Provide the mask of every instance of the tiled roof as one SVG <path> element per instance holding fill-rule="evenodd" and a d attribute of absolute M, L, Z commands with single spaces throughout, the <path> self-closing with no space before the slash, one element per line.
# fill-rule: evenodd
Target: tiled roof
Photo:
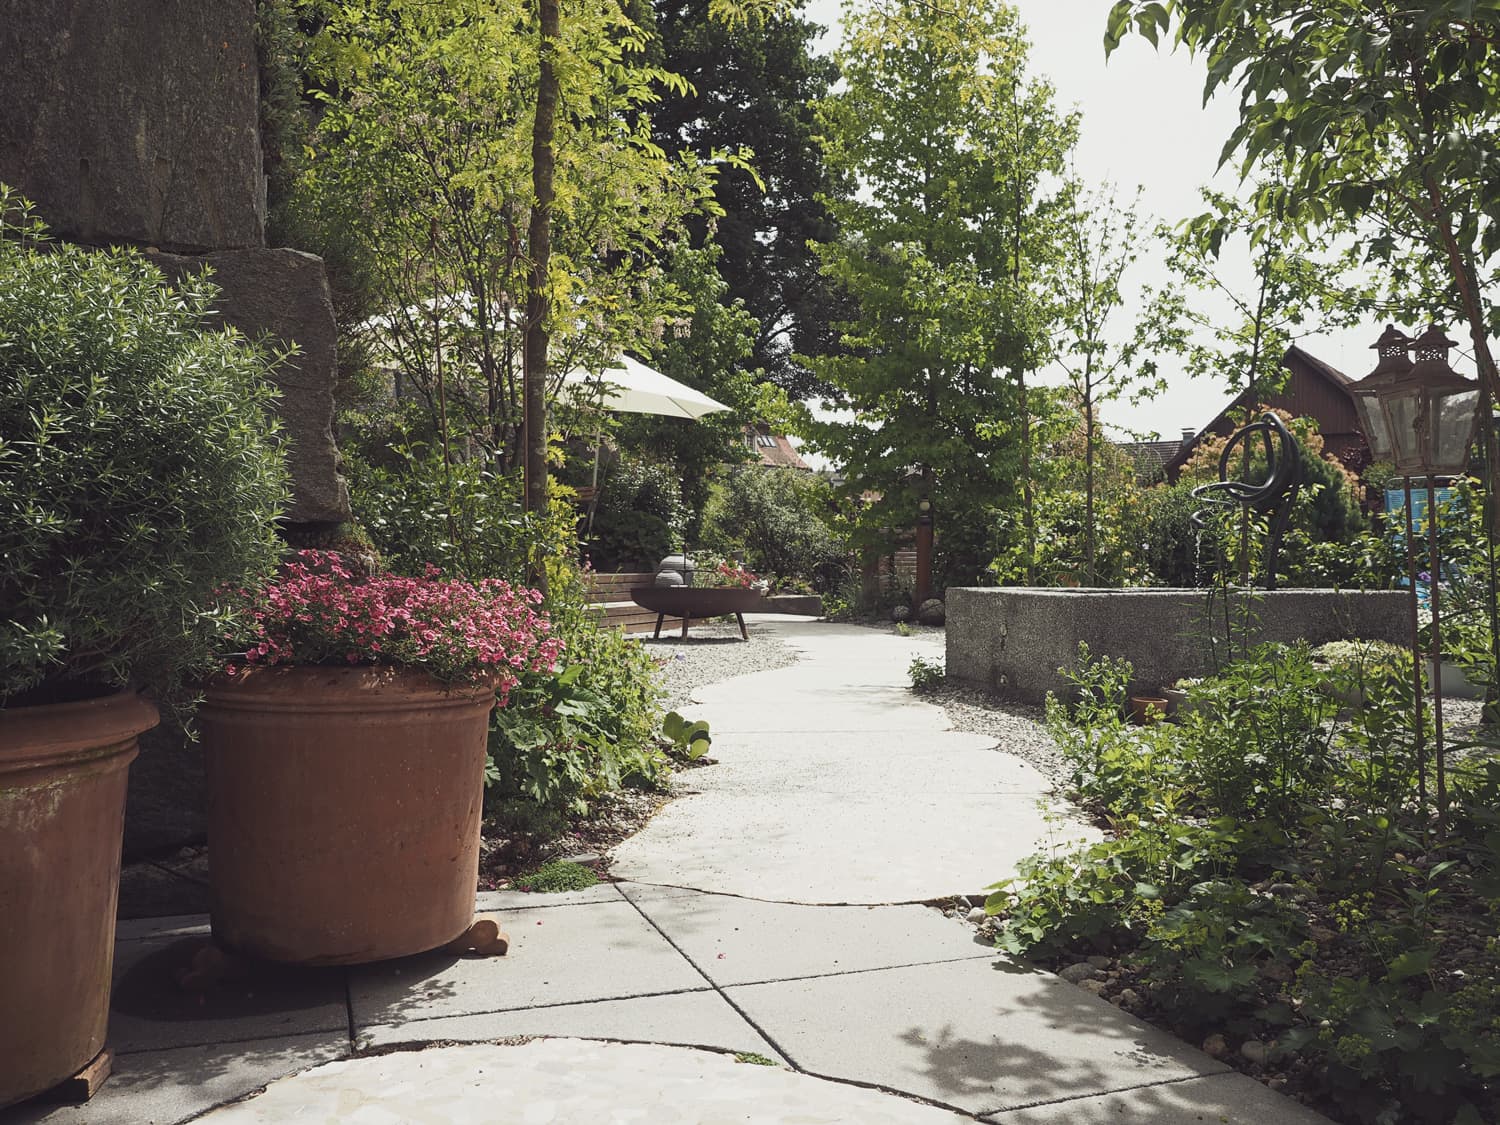
<path fill-rule="evenodd" d="M 788 468 L 811 471 L 811 467 L 800 456 L 786 435 L 772 434 L 758 427 L 745 427 L 744 438 L 747 445 L 757 456 L 762 466 Z"/>
<path fill-rule="evenodd" d="M 1137 479 L 1144 484 L 1162 479 L 1165 473 L 1165 467 L 1179 451 L 1182 443 L 1178 441 L 1152 441 L 1144 442 L 1119 443 L 1118 447 L 1128 455 L 1134 463 Z"/>

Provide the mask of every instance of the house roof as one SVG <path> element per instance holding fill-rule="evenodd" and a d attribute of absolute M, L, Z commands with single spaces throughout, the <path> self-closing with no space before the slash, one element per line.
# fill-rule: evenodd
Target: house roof
<path fill-rule="evenodd" d="M 1354 381 L 1337 369 L 1293 343 L 1282 356 L 1282 365 L 1291 372 L 1285 390 L 1268 396 L 1256 395 L 1266 405 L 1287 410 L 1295 416 L 1311 417 L 1317 420 L 1319 430 L 1325 437 L 1338 436 L 1346 438 L 1342 445 L 1356 440 L 1362 445 L 1363 439 L 1358 430 L 1357 415 L 1348 388 Z M 1162 467 L 1166 476 L 1173 481 L 1200 441 L 1209 434 L 1229 434 L 1233 428 L 1228 417 L 1231 411 L 1247 406 L 1248 390 L 1240 393 L 1191 439 L 1182 441 L 1177 451 Z"/>
<path fill-rule="evenodd" d="M 1133 462 L 1137 478 L 1142 483 L 1160 480 L 1165 474 L 1166 466 L 1181 448 L 1182 443 L 1179 439 L 1169 441 L 1157 441 L 1118 443 L 1117 447 L 1127 454 Z"/>
<path fill-rule="evenodd" d="M 764 426 L 746 426 L 743 432 L 746 445 L 757 457 L 761 465 L 767 467 L 790 468 L 812 472 L 811 467 L 803 460 L 786 435 L 770 433 Z"/>

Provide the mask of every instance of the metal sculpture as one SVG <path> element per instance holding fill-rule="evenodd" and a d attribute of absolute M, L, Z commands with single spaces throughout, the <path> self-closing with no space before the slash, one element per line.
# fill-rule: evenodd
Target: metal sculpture
<path fill-rule="evenodd" d="M 1266 411 L 1258 421 L 1246 425 L 1232 435 L 1221 454 L 1218 467 L 1219 481 L 1192 489 L 1193 497 L 1206 505 L 1192 514 L 1191 521 L 1200 531 L 1206 528 L 1209 514 L 1213 509 L 1238 505 L 1250 512 L 1270 517 L 1265 554 L 1265 589 L 1276 589 L 1276 566 L 1282 539 L 1289 524 L 1292 510 L 1302 484 L 1301 460 L 1295 438 L 1276 414 Z M 1267 462 L 1266 478 L 1257 484 L 1229 478 L 1229 463 L 1237 448 L 1259 436 Z"/>

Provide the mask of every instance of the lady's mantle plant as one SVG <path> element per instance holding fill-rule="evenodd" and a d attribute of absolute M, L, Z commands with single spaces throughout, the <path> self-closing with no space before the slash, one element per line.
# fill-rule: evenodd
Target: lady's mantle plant
<path fill-rule="evenodd" d="M 285 501 L 285 469 L 276 443 L 267 355 L 230 330 L 202 330 L 217 290 L 199 277 L 168 287 L 159 271 L 136 253 L 49 245 L 26 204 L 0 184 L 0 705 L 43 704 L 87 697 L 122 687 L 145 687 L 169 707 L 181 682 L 212 669 L 227 618 L 213 596 L 219 587 L 258 581 L 274 569 L 279 549 L 274 522 Z"/>
<path fill-rule="evenodd" d="M 562 641 L 552 636 L 548 617 L 534 608 L 542 600 L 539 592 L 490 578 L 473 583 L 444 577 L 431 566 L 423 577 L 357 576 L 337 553 L 305 550 L 283 565 L 277 578 L 258 591 L 241 591 L 247 602 L 244 632 L 231 636 L 243 649 L 241 657 L 226 666 L 227 674 L 238 675 L 241 665 L 388 665 L 423 672 L 442 682 L 459 686 L 494 682 L 502 706 L 522 673 L 550 671 L 562 653 Z"/>

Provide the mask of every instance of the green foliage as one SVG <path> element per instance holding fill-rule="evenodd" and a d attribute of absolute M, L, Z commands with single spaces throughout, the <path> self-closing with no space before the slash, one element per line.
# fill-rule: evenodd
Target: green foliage
<path fill-rule="evenodd" d="M 908 670 L 913 691 L 920 693 L 933 691 L 944 683 L 946 675 L 945 667 L 943 661 L 930 661 L 918 655 L 912 658 Z M 898 623 L 898 632 L 903 624 Z M 903 635 L 910 633 L 909 629 Z"/>
<path fill-rule="evenodd" d="M 1298 1058 L 1287 1070 L 1356 1122 L 1494 1120 L 1500 1063 L 1500 995 L 1494 986 L 1500 951 L 1493 915 L 1500 894 L 1500 764 L 1456 772 L 1448 840 L 1433 843 L 1430 810 L 1416 803 L 1418 761 L 1402 650 L 1363 642 L 1337 642 L 1319 649 L 1328 662 L 1316 665 L 1306 646 L 1264 646 L 1215 676 L 1192 682 L 1180 723 L 1131 728 L 1120 713 L 1132 672 L 1128 664 L 1082 652 L 1071 678 L 1075 702 L 1049 701 L 1048 719 L 1080 800 L 1107 820 L 1112 834 L 1099 843 L 1050 850 L 1021 863 L 1017 878 L 996 885 L 987 909 L 1004 916 L 999 943 L 1012 952 L 1067 959 L 1102 950 L 1117 955 L 1156 1014 L 1192 1040 L 1210 1031 L 1256 1038 Z M 1335 699 L 1363 694 L 1347 720 L 1334 719 Z"/>
<path fill-rule="evenodd" d="M 990 0 L 967 0 L 939 8 L 914 0 L 850 11 L 839 57 L 844 85 L 819 107 L 827 158 L 836 176 L 861 184 L 859 195 L 830 202 L 843 236 L 816 245 L 825 275 L 850 298 L 850 315 L 839 326 L 844 354 L 816 358 L 808 366 L 833 389 L 828 401 L 848 413 L 810 423 L 807 437 L 844 466 L 848 498 L 877 491 L 882 499 L 858 510 L 854 527 L 858 547 L 881 549 L 893 527 L 909 527 L 920 494 L 928 494 L 942 526 L 943 571 L 951 581 L 972 581 L 995 555 L 987 509 L 1015 495 L 1021 475 L 1013 425 L 1020 414 L 1021 388 L 1004 371 L 1034 367 L 1040 328 L 1023 306 L 1034 277 L 1015 278 L 1016 247 L 1030 213 L 1016 215 L 1009 199 L 1046 196 L 1027 175 L 1012 175 L 1023 159 L 1037 176 L 1032 153 L 1066 147 L 1042 143 L 1037 135 L 1062 132 L 1047 85 L 1026 76 L 1026 46 L 1013 8 Z"/>
<path fill-rule="evenodd" d="M 1138 518 L 1141 531 L 1143 563 L 1154 582 L 1173 587 L 1195 587 L 1202 581 L 1199 531 L 1191 522 L 1192 515 L 1203 505 L 1192 497 L 1192 483 L 1181 483 L 1174 485 L 1164 485 L 1142 490 Z"/>
<path fill-rule="evenodd" d="M 707 720 L 689 721 L 674 709 L 665 716 L 662 723 L 662 734 L 671 743 L 673 752 L 690 761 L 695 761 L 705 756 L 711 747 L 711 737 Z"/>
<path fill-rule="evenodd" d="M 1495 54 L 1500 47 L 1500 7 L 1491 1 L 1410 6 L 1372 6 L 1360 0 L 1119 0 L 1110 11 L 1105 39 L 1107 51 L 1134 30 L 1155 42 L 1168 32 L 1206 62 L 1205 99 L 1223 86 L 1239 90 L 1240 119 L 1224 146 L 1222 160 L 1239 156 L 1242 174 L 1261 169 L 1269 179 L 1252 196 L 1251 210 L 1300 231 L 1325 227 L 1332 221 L 1369 221 L 1373 236 L 1359 239 L 1365 262 L 1378 263 L 1398 301 L 1411 308 L 1414 290 L 1423 289 L 1422 305 L 1462 310 L 1482 377 L 1493 397 L 1500 383 L 1487 340 L 1497 330 L 1496 310 L 1483 302 L 1480 285 L 1500 244 L 1500 199 L 1489 173 L 1500 150 L 1500 134 L 1492 127 L 1500 97 Z"/>
<path fill-rule="evenodd" d="M 735 1060 L 740 1063 L 764 1066 L 779 1066 L 775 1061 L 763 1055 L 753 1052 L 740 1052 L 735 1054 Z"/>
<path fill-rule="evenodd" d="M 682 549 L 686 515 L 678 482 L 671 469 L 657 462 L 622 457 L 604 475 L 587 550 L 596 570 L 604 571 L 638 570 L 653 572 L 661 559 Z"/>
<path fill-rule="evenodd" d="M 603 627 L 578 603 L 560 599 L 557 581 L 549 591 L 555 633 L 565 642 L 564 667 L 554 674 L 528 673 L 513 692 L 510 705 L 494 713 L 490 732 L 487 807 L 501 822 L 556 822 L 565 814 L 586 812 L 591 801 L 624 785 L 656 785 L 667 776 L 668 764 L 656 745 L 660 691 L 651 657 L 619 629 Z"/>
<path fill-rule="evenodd" d="M 146 687 L 170 707 L 183 681 L 213 667 L 215 647 L 231 622 L 216 600 L 219 588 L 257 582 L 272 570 L 279 550 L 274 524 L 286 501 L 286 476 L 271 414 L 270 356 L 232 331 L 203 329 L 218 292 L 206 278 L 186 278 L 170 289 L 159 270 L 133 251 L 96 252 L 45 241 L 27 206 L 0 185 L 0 607 L 0 700 L 43 702 L 66 693 L 129 686 Z"/>
<path fill-rule="evenodd" d="M 831 321 L 839 315 L 838 296 L 820 272 L 808 242 L 833 240 L 833 220 L 819 196 L 845 194 L 826 169 L 816 141 L 813 106 L 827 94 L 839 72 L 831 59 L 812 50 L 817 30 L 798 9 L 748 27 L 728 27 L 712 18 L 702 0 L 656 0 L 654 11 L 663 65 L 690 84 L 681 96 L 665 99 L 652 112 L 653 138 L 669 153 L 688 148 L 705 161 L 743 146 L 753 153 L 753 170 L 730 166 L 720 172 L 714 196 L 723 213 L 702 235 L 723 251 L 715 264 L 727 287 L 721 308 L 740 306 L 753 328 L 744 364 L 800 400 L 813 390 L 813 377 L 794 355 L 822 355 L 838 347 Z M 668 366 L 657 365 L 675 378 L 681 377 Z"/>
<path fill-rule="evenodd" d="M 599 881 L 597 874 L 591 869 L 577 863 L 561 860 L 554 860 L 542 864 L 533 870 L 516 876 L 511 882 L 515 888 L 527 892 L 547 894 L 581 890 L 597 885 Z"/>
<path fill-rule="evenodd" d="M 820 593 L 831 589 L 841 578 L 848 564 L 848 554 L 831 525 L 836 521 L 832 493 L 825 481 L 808 473 L 746 465 L 731 470 L 713 496 L 704 530 L 704 544 L 723 553 L 742 554 L 751 568 L 760 574 L 805 583 Z"/>

